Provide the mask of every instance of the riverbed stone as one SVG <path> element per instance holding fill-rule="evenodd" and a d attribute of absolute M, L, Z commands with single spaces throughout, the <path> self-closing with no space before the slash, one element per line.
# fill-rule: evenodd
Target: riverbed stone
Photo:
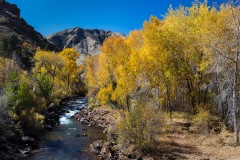
<path fill-rule="evenodd" d="M 90 145 L 90 152 L 97 154 L 100 154 L 103 144 L 103 141 L 102 140 L 98 140 L 96 141 Z"/>
<path fill-rule="evenodd" d="M 32 148 L 28 147 L 24 149 L 18 149 L 18 150 L 23 156 L 24 157 L 29 157 L 31 154 L 31 149 Z"/>
<path fill-rule="evenodd" d="M 107 109 L 100 109 L 91 111 L 87 109 L 84 109 L 74 115 L 74 118 L 78 120 L 82 123 L 84 124 L 88 124 L 90 126 L 96 126 L 96 127 L 106 129 L 110 124 L 111 126 L 112 120 L 113 122 L 112 117 L 110 113 Z"/>
<path fill-rule="evenodd" d="M 87 135 L 88 134 L 84 133 L 80 136 L 85 137 L 87 137 Z"/>
<path fill-rule="evenodd" d="M 84 118 L 80 118 L 79 121 L 82 122 L 86 119 Z"/>
<path fill-rule="evenodd" d="M 89 124 L 89 121 L 86 119 L 85 119 L 81 122 L 84 124 Z"/>
<path fill-rule="evenodd" d="M 110 151 L 111 150 L 110 145 L 111 144 L 107 142 L 105 143 L 104 143 L 102 148 L 100 154 L 102 158 L 102 159 L 107 160 L 108 160 L 112 159 L 112 155 Z"/>
<path fill-rule="evenodd" d="M 22 136 L 22 138 L 21 138 L 24 144 L 25 142 L 26 145 L 33 146 L 35 147 L 36 143 L 35 145 L 35 141 L 34 138 L 33 138 L 29 136 Z"/>

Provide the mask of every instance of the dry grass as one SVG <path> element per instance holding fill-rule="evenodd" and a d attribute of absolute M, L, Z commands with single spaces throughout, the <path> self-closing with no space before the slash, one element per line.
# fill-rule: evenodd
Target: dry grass
<path fill-rule="evenodd" d="M 181 159 L 198 160 L 240 160 L 240 147 L 234 147 L 233 142 L 233 134 L 228 131 L 224 130 L 219 134 L 200 134 L 196 132 L 196 128 L 194 126 L 190 126 L 189 131 L 183 131 L 179 125 L 179 123 L 189 122 L 184 117 L 178 114 L 174 117 L 172 122 L 168 121 L 167 124 L 166 134 L 163 135 L 156 138 L 158 143 L 157 148 L 155 144 L 155 150 L 152 154 L 155 158 L 153 159 L 163 159 L 163 157 L 171 157 L 168 159 L 176 159 L 183 160 Z"/>
<path fill-rule="evenodd" d="M 153 147 L 148 150 L 146 150 L 144 155 L 147 157 L 153 157 L 154 160 L 198 160 L 240 160 L 240 147 L 234 147 L 233 142 L 233 133 L 226 130 L 224 130 L 219 134 L 201 134 L 196 131 L 196 127 L 192 126 L 189 129 L 189 131 L 182 130 L 182 126 L 178 124 L 182 124 L 190 121 L 189 117 L 191 116 L 184 113 L 174 113 L 173 116 L 174 116 L 171 123 L 170 119 L 168 114 L 164 116 L 166 121 L 163 134 L 159 135 L 156 139 L 156 143 L 152 145 Z M 109 109 L 111 114 L 111 120 L 116 121 L 121 114 L 119 111 Z M 148 158 L 151 160 L 153 158 Z"/>

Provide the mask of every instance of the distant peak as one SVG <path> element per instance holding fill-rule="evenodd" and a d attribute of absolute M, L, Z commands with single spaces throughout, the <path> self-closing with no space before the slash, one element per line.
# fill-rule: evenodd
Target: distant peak
<path fill-rule="evenodd" d="M 84 29 L 77 27 L 74 28 L 72 28 L 61 31 L 50 35 L 45 37 L 50 41 L 48 42 L 50 42 L 56 46 L 61 50 L 65 48 L 73 48 L 80 53 L 81 53 L 82 57 L 83 58 L 80 58 L 78 62 L 82 63 L 83 61 L 83 64 L 86 56 L 100 54 L 100 48 L 103 43 L 105 39 L 109 38 L 111 36 L 118 36 L 125 37 L 125 35 L 117 32 L 113 32 L 105 30 L 99 29 Z"/>

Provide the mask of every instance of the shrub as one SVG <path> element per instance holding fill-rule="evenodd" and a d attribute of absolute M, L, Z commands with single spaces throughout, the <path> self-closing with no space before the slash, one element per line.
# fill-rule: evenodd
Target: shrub
<path fill-rule="evenodd" d="M 134 143 L 140 150 L 145 149 L 149 147 L 155 139 L 155 136 L 160 133 L 163 121 L 163 119 L 160 111 L 159 110 L 149 106 L 143 106 L 139 105 L 139 106 L 134 107 L 128 112 L 123 113 L 117 124 L 118 140 L 121 144 L 127 148 L 128 146 L 129 148 L 130 143 Z"/>
<path fill-rule="evenodd" d="M 5 102 L 7 107 L 10 112 L 12 117 L 16 122 L 20 122 L 21 120 L 21 125 L 23 129 L 27 129 L 32 128 L 30 129 L 36 130 L 40 129 L 43 127 L 43 123 L 44 117 L 42 114 L 44 113 L 45 105 L 43 98 L 41 98 L 35 89 L 34 85 L 36 85 L 30 76 L 28 76 L 22 75 L 17 85 L 15 86 L 10 85 L 6 90 L 5 94 L 7 98 L 6 102 Z"/>
<path fill-rule="evenodd" d="M 37 130 L 43 128 L 44 121 L 45 117 L 42 115 L 38 113 L 37 113 L 33 110 L 32 109 L 31 114 L 28 118 L 28 124 L 27 126 L 29 127 Z"/>
<path fill-rule="evenodd" d="M 39 77 L 37 77 L 35 78 L 39 87 L 39 92 L 42 97 L 44 97 L 45 100 L 47 104 L 50 104 L 50 100 L 53 88 L 53 85 L 48 75 L 44 74 L 40 74 Z"/>
<path fill-rule="evenodd" d="M 213 122 L 219 121 L 218 120 L 218 118 L 210 113 L 211 112 L 205 109 L 199 109 L 198 113 L 194 116 L 192 121 L 195 126 L 197 126 L 199 132 L 204 133 L 209 133 L 213 128 L 212 126 Z"/>

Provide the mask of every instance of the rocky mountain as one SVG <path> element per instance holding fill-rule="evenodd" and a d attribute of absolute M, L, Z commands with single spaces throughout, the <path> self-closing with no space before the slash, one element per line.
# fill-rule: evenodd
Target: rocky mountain
<path fill-rule="evenodd" d="M 49 47 L 53 49 L 56 47 L 54 46 L 47 41 L 41 34 L 34 30 L 34 28 L 27 23 L 24 19 L 20 17 L 20 10 L 15 4 L 11 4 L 7 2 L 4 0 L 0 0 L 0 42 L 2 43 L 4 39 L 7 39 L 14 35 L 15 36 L 17 36 L 20 41 L 20 43 L 26 42 L 34 46 L 39 46 L 40 48 Z"/>
<path fill-rule="evenodd" d="M 80 28 L 75 28 L 69 29 L 56 33 L 55 33 L 46 37 L 47 38 L 49 42 L 53 43 L 57 48 L 61 50 L 65 48 L 73 48 L 80 53 L 81 53 L 81 58 L 78 60 L 79 64 L 83 62 L 86 56 L 98 54 L 100 53 L 100 48 L 103 43 L 104 40 L 109 37 L 115 35 L 121 36 L 125 36 L 126 35 L 120 33 L 102 30 L 94 29 L 84 29 Z"/>

